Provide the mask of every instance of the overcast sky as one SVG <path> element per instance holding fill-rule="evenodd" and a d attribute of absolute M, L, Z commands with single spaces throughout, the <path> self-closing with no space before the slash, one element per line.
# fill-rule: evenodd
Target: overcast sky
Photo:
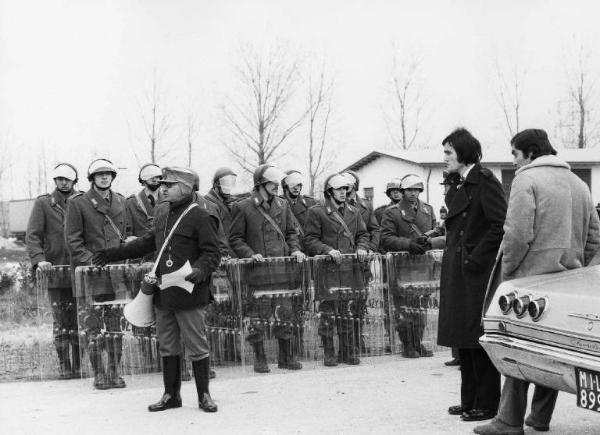
<path fill-rule="evenodd" d="M 554 135 L 557 102 L 566 99 L 565 58 L 582 43 L 590 53 L 590 74 L 598 75 L 599 31 L 597 2 L 557 1 L 283 1 L 173 1 L 0 0 L 0 140 L 11 144 L 11 169 L 1 179 L 4 198 L 22 198 L 28 195 L 27 181 L 36 170 L 38 152 L 45 148 L 49 166 L 57 161 L 73 161 L 84 173 L 92 156 L 107 157 L 125 169 L 119 176 L 118 188 L 125 194 L 136 190 L 137 163 L 133 149 L 144 163 L 148 158 L 140 155 L 140 103 L 156 75 L 165 91 L 173 125 L 171 141 L 182 144 L 185 114 L 190 108 L 201 117 L 201 130 L 193 166 L 200 172 L 205 191 L 215 168 L 232 161 L 222 144 L 224 133 L 219 107 L 235 86 L 233 75 L 237 49 L 241 42 L 262 46 L 276 40 L 283 41 L 306 62 L 324 56 L 335 77 L 333 136 L 339 151 L 333 169 L 339 169 L 374 149 L 391 151 L 383 117 L 393 42 L 402 53 L 418 52 L 422 60 L 423 82 L 430 106 L 421 141 L 442 159 L 440 142 L 455 126 L 466 126 L 487 146 L 506 146 L 508 137 L 496 99 L 494 59 L 509 70 L 517 63 L 524 66 L 522 127 L 543 127 Z M 307 168 L 302 158 L 306 137 L 299 132 L 288 140 L 289 153 L 277 162 L 284 168 Z M 182 151 L 170 155 L 162 164 L 184 164 L 187 156 Z"/>

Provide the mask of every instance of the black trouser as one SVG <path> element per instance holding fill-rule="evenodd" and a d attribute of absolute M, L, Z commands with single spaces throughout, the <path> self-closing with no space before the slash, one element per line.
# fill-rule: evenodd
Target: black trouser
<path fill-rule="evenodd" d="M 79 341 L 77 319 L 77 307 L 75 298 L 73 297 L 71 288 L 48 288 L 48 296 L 53 315 L 53 334 L 54 342 L 61 365 L 70 358 L 74 367 L 79 368 Z M 69 349 L 71 350 L 69 358 Z"/>
<path fill-rule="evenodd" d="M 252 343 L 259 343 L 263 341 L 267 330 L 270 330 L 275 337 L 279 339 L 289 340 L 300 336 L 303 306 L 300 297 L 296 296 L 292 297 L 278 297 L 273 299 L 262 297 L 258 298 L 250 297 L 244 305 L 244 316 L 249 319 L 249 330 L 246 340 Z M 271 324 L 271 319 L 275 320 Z"/>
<path fill-rule="evenodd" d="M 104 373 L 104 367 L 102 361 L 102 351 L 105 350 L 108 355 L 109 367 L 111 371 L 115 371 L 120 363 L 122 355 L 122 333 L 121 329 L 122 307 L 115 305 L 90 305 L 87 308 L 83 321 L 87 338 L 87 342 L 90 359 L 95 375 Z M 95 295 L 94 300 L 95 303 L 114 300 L 115 296 L 111 294 Z"/>
<path fill-rule="evenodd" d="M 427 324 L 427 309 L 428 297 L 415 297 L 399 296 L 394 296 L 395 319 L 396 328 L 403 346 L 404 351 L 412 348 L 420 353 L 424 329 Z"/>
<path fill-rule="evenodd" d="M 486 352 L 481 348 L 458 348 L 460 362 L 461 380 L 461 406 L 466 409 L 480 409 L 489 410 L 496 412 L 498 408 L 500 397 L 500 374 L 493 364 Z"/>

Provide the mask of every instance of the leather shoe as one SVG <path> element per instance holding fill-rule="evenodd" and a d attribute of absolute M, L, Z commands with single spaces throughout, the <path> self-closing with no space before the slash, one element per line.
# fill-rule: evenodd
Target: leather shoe
<path fill-rule="evenodd" d="M 173 408 L 177 408 L 182 406 L 182 402 L 180 397 L 172 397 L 169 393 L 165 393 L 160 400 L 156 403 L 148 406 L 148 411 L 153 412 L 162 411 Z"/>
<path fill-rule="evenodd" d="M 456 358 L 453 359 L 444 363 L 445 366 L 459 366 L 460 364 L 459 360 Z"/>
<path fill-rule="evenodd" d="M 496 419 L 494 419 L 489 423 L 485 425 L 477 426 L 473 429 L 474 433 L 481 435 L 524 435 L 523 427 L 517 426 L 511 426 L 504 423 Z"/>
<path fill-rule="evenodd" d="M 536 424 L 531 417 L 532 416 L 527 416 L 527 417 L 524 422 L 526 426 L 532 427 L 535 431 L 545 432 L 549 431 L 549 425 L 544 425 Z"/>
<path fill-rule="evenodd" d="M 217 412 L 218 408 L 216 404 L 214 402 L 209 394 L 205 392 L 206 393 L 203 393 L 201 398 L 199 401 L 199 408 L 205 411 L 206 412 Z"/>
<path fill-rule="evenodd" d="M 453 406 L 450 406 L 448 409 L 448 413 L 451 415 L 461 415 L 464 413 L 462 412 L 468 411 L 461 405 L 457 405 Z"/>
<path fill-rule="evenodd" d="M 464 421 L 479 421 L 491 419 L 495 417 L 496 411 L 485 409 L 472 409 L 462 413 L 461 418 Z"/>

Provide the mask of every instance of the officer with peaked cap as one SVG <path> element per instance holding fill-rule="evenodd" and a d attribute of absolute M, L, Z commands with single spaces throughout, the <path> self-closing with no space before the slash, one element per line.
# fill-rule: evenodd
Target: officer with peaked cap
<path fill-rule="evenodd" d="M 366 261 L 368 254 L 368 235 L 359 210 L 346 202 L 346 193 L 348 189 L 348 179 L 340 174 L 333 174 L 326 179 L 324 187 L 325 202 L 314 206 L 309 209 L 306 221 L 305 245 L 310 256 L 329 255 L 337 264 L 342 262 L 342 254 L 356 253 L 360 261 Z M 322 339 L 324 350 L 324 365 L 329 366 L 336 366 L 338 361 L 354 365 L 359 363 L 356 333 L 353 319 L 360 319 L 361 312 L 355 300 L 340 300 L 336 299 L 319 299 L 320 320 L 318 332 Z M 337 270 L 338 274 L 344 282 L 333 284 L 342 287 L 346 286 L 364 288 L 362 277 L 362 268 L 355 269 L 352 264 L 345 274 Z M 339 358 L 335 359 L 333 337 L 336 324 L 339 341 Z M 357 276 L 361 282 L 354 282 Z M 341 263 L 340 267 L 348 266 Z"/>
<path fill-rule="evenodd" d="M 382 217 L 382 244 L 384 249 L 389 252 L 408 251 L 412 254 L 423 254 L 429 249 L 440 249 L 444 247 L 445 239 L 439 236 L 431 237 L 437 227 L 434 209 L 429 205 L 419 200 L 419 195 L 424 189 L 424 183 L 419 175 L 409 174 L 402 178 L 401 183 L 402 200 L 393 206 L 387 208 Z M 422 338 L 427 319 L 421 304 L 426 303 L 426 298 L 415 299 L 410 297 L 395 296 L 394 300 L 399 318 L 397 320 L 397 329 L 403 345 L 402 353 L 404 357 L 411 358 L 422 356 L 428 357 L 433 355 L 431 351 L 422 345 Z"/>
<path fill-rule="evenodd" d="M 65 235 L 73 272 L 77 266 L 90 266 L 94 251 L 118 246 L 127 240 L 127 231 L 126 200 L 122 195 L 110 189 L 117 174 L 116 166 L 108 159 L 95 159 L 88 168 L 88 180 L 92 186 L 87 192 L 74 194 L 67 203 L 67 209 L 65 221 Z M 127 385 L 118 373 L 122 354 L 122 335 L 107 331 L 106 337 L 102 330 L 104 321 L 108 326 L 114 324 L 113 319 L 98 318 L 98 311 L 92 309 L 86 314 L 87 323 L 84 331 L 87 337 L 90 360 L 94 373 L 94 387 L 98 389 L 123 388 Z M 120 284 L 112 281 L 103 285 L 84 289 L 89 294 L 76 294 L 76 297 L 91 297 L 96 304 L 116 299 L 116 290 L 113 285 Z M 102 355 L 103 350 L 107 351 L 109 367 L 105 372 Z"/>
<path fill-rule="evenodd" d="M 69 257 L 64 236 L 64 229 L 65 211 L 68 199 L 75 193 L 74 187 L 78 180 L 77 168 L 68 163 L 60 163 L 52 170 L 52 177 L 56 187 L 52 193 L 43 195 L 36 199 L 28 223 L 26 237 L 26 246 L 33 268 L 48 272 L 52 270 L 52 266 L 69 264 Z M 80 376 L 80 365 L 79 342 L 77 327 L 76 301 L 73 295 L 70 279 L 65 280 L 49 281 L 48 292 L 49 300 L 53 314 L 53 330 L 54 340 L 59 362 L 59 372 L 61 380 Z"/>
<path fill-rule="evenodd" d="M 401 178 L 392 178 L 386 185 L 386 191 L 385 189 L 386 196 L 390 199 L 390 203 L 381 206 L 375 209 L 374 213 L 378 222 L 381 226 L 381 223 L 383 213 L 388 207 L 398 203 L 402 199 L 401 186 Z"/>
<path fill-rule="evenodd" d="M 253 174 L 254 188 L 250 197 L 234 203 L 232 211 L 232 224 L 230 238 L 230 244 L 238 258 L 251 258 L 259 262 L 263 262 L 265 257 L 279 257 L 292 256 L 302 262 L 306 256 L 300 251 L 300 245 L 293 220 L 293 215 L 287 202 L 277 196 L 278 186 L 285 175 L 276 166 L 266 164 L 258 167 Z M 271 314 L 277 312 L 272 300 L 266 301 L 250 296 L 244 305 L 250 319 L 250 332 L 246 339 L 252 344 L 255 356 L 254 371 L 260 373 L 269 372 L 264 349 L 264 326 Z M 299 301 L 293 301 L 281 311 L 285 318 L 280 318 L 281 322 L 275 325 L 272 333 L 278 338 L 279 352 L 278 367 L 293 370 L 301 369 L 302 365 L 297 359 L 298 350 L 293 345 L 294 325 L 299 325 Z M 287 299 L 281 303 L 288 303 Z"/>
<path fill-rule="evenodd" d="M 147 408 L 152 412 L 182 407 L 180 392 L 181 386 L 181 344 L 182 340 L 192 363 L 200 408 L 207 412 L 217 412 L 217 407 L 209 393 L 209 349 L 205 320 L 207 307 L 211 299 L 209 284 L 212 272 L 217 268 L 220 258 L 218 235 L 218 218 L 196 203 L 195 191 L 198 187 L 198 176 L 192 169 L 177 167 L 167 167 L 162 169 L 163 201 L 156 208 L 153 229 L 140 238 L 120 246 L 98 250 L 94 256 L 94 264 L 103 265 L 110 261 L 139 257 L 154 251 L 160 252 L 170 232 L 174 229 L 173 237 L 168 240 L 160 257 L 155 260 L 158 265 L 156 273 L 157 279 L 189 265 L 191 272 L 183 278 L 194 285 L 191 290 L 175 285 L 160 289 L 156 286 L 149 289 L 154 295 L 156 326 L 160 352 L 163 362 L 163 373 L 164 393 L 161 399 Z M 148 291 L 147 287 L 143 287 L 143 291 Z"/>

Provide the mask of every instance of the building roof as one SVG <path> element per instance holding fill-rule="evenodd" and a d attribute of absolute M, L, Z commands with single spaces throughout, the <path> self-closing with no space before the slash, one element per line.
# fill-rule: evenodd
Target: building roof
<path fill-rule="evenodd" d="M 345 168 L 344 170 L 352 170 L 356 171 L 378 159 L 383 157 L 427 167 L 441 167 L 445 165 L 442 159 L 441 147 L 439 148 L 429 148 L 417 150 L 402 151 L 394 155 L 387 153 L 377 151 L 373 151 Z M 563 148 L 557 150 L 559 157 L 574 166 L 595 166 L 600 165 L 600 150 L 592 148 L 582 149 L 571 149 Z M 484 165 L 503 166 L 513 167 L 512 156 L 506 147 L 490 147 L 484 149 L 482 162 Z"/>

